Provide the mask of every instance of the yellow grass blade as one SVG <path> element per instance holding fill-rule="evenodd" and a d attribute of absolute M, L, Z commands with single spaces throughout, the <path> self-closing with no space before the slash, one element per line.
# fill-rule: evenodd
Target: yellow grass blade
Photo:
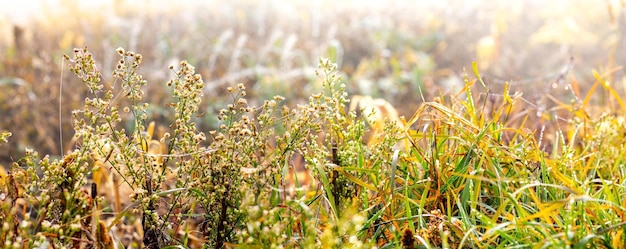
<path fill-rule="evenodd" d="M 485 89 L 487 89 L 486 85 L 483 80 L 480 74 L 478 68 L 477 63 L 478 62 L 474 61 L 472 63 L 472 68 L 475 75 L 478 79 L 478 80 L 482 85 Z"/>
<path fill-rule="evenodd" d="M 345 171 L 339 167 L 337 167 L 337 171 L 341 174 L 347 178 L 351 181 L 360 186 L 364 188 L 372 191 L 376 191 L 378 190 L 375 186 L 364 181 Z"/>

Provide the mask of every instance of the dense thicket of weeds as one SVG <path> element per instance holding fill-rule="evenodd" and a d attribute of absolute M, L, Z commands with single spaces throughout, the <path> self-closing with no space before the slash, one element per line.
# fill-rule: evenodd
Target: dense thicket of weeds
<path fill-rule="evenodd" d="M 201 131 L 196 122 L 203 97 L 204 81 L 186 61 L 171 67 L 173 77 L 168 83 L 174 101 L 169 104 L 174 122 L 170 124 L 156 124 L 148 119 L 149 104 L 145 102 L 143 88 L 147 83 L 137 72 L 144 58 L 141 54 L 118 49 L 119 61 L 113 73 L 116 82 L 104 84 L 92 54 L 84 47 L 65 57 L 71 71 L 84 83 L 88 93 L 83 108 L 72 113 L 74 132 L 71 149 L 57 160 L 30 150 L 2 178 L 0 247 L 8 248 L 41 247 L 144 248 L 238 248 L 395 248 L 569 247 L 584 248 L 590 246 L 612 248 L 625 244 L 624 221 L 624 118 L 611 112 L 597 117 L 587 114 L 589 97 L 600 86 L 619 103 L 624 103 L 600 74 L 588 96 L 578 96 L 572 105 L 559 105 L 571 115 L 562 127 L 546 130 L 555 136 L 549 150 L 544 143 L 544 130 L 528 130 L 524 124 L 526 119 L 516 115 L 515 105 L 521 101 L 521 94 L 510 94 L 507 86 L 502 93 L 491 93 L 474 65 L 474 80 L 466 76 L 462 95 L 447 95 L 422 104 L 408 120 L 384 111 L 379 102 L 359 100 L 351 109 L 346 91 L 334 63 L 322 59 L 317 74 L 324 90 L 310 96 L 307 103 L 289 107 L 279 95 L 254 106 L 248 103 L 245 84 L 227 88 L 231 103 L 218 112 L 219 130 Z M 296 169 L 302 165 L 314 179 L 303 177 Z M 10 135 L 2 132 L 1 141 Z"/>
<path fill-rule="evenodd" d="M 353 243 L 361 245 L 360 240 L 343 238 L 347 231 L 355 235 L 364 219 L 353 221 L 359 214 L 343 218 L 341 224 L 336 224 L 344 210 L 355 209 L 356 186 L 338 172 L 345 166 L 353 166 L 357 158 L 363 161 L 373 157 L 382 165 L 393 146 L 368 152 L 360 143 L 365 124 L 352 113 L 346 113 L 346 94 L 335 73 L 336 68 L 327 60 L 321 61 L 320 77 L 326 90 L 311 97 L 309 104 L 292 109 L 281 105 L 282 97 L 277 96 L 258 107 L 248 106 L 244 84 L 228 89 L 234 101 L 218 114 L 221 125 L 219 130 L 208 132 L 209 144 L 205 133 L 197 130 L 194 120 L 202 99 L 203 80 L 187 62 L 181 62 L 170 83 L 176 102 L 171 104 L 176 121 L 154 140 L 154 124 L 146 124 L 148 103 L 142 102 L 142 88 L 147 82 L 136 72 L 142 61 L 142 55 L 118 49 L 120 59 L 114 74 L 119 90 L 115 86 L 105 87 L 101 82 L 101 75 L 88 49 L 76 49 L 72 58 L 66 57 L 72 72 L 84 82 L 89 91 L 83 110 L 73 112 L 75 148 L 59 160 L 41 159 L 34 151 L 14 164 L 4 185 L 7 192 L 1 220 L 6 225 L 1 242 L 7 246 L 25 244 L 32 248 L 41 245 L 68 246 L 90 245 L 107 248 L 118 242 L 130 247 L 160 248 L 171 245 L 218 247 L 236 243 L 264 246 L 304 246 Z M 288 194 L 287 180 L 295 153 L 304 157 L 307 166 L 322 182 L 324 191 L 318 193 L 309 185 L 294 194 Z M 125 237 L 122 232 L 130 228 L 137 236 Z M 398 135 L 391 134 L 384 141 L 396 141 Z M 319 237 L 322 223 L 327 236 Z M 130 131 L 122 124 L 131 122 Z M 324 223 L 315 222 L 324 216 Z"/>

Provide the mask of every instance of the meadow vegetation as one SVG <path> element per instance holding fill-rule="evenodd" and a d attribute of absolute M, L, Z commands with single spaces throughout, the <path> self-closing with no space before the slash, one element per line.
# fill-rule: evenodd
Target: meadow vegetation
<path fill-rule="evenodd" d="M 144 57 L 140 54 L 118 48 L 119 60 L 114 74 L 121 86 L 117 89 L 104 86 L 92 54 L 84 47 L 65 57 L 71 71 L 84 83 L 89 93 L 83 108 L 72 113 L 74 130 L 73 149 L 58 160 L 28 150 L 26 156 L 14 163 L 3 180 L 2 229 L 0 243 L 9 248 L 36 247 L 75 247 L 110 248 L 114 246 L 158 248 L 169 247 L 324 247 L 405 247 L 483 248 L 496 246 L 517 247 L 619 247 L 624 241 L 623 137 L 624 118 L 608 113 L 595 117 L 588 116 L 585 104 L 593 92 L 581 98 L 567 125 L 556 131 L 551 153 L 547 153 L 522 121 L 512 122 L 514 106 L 522 94 L 510 95 L 506 87 L 499 101 L 491 97 L 475 65 L 474 78 L 465 78 L 464 99 L 449 95 L 422 104 L 410 119 L 391 122 L 389 117 L 370 119 L 378 109 L 372 105 L 349 111 L 347 94 L 334 63 L 321 59 L 318 73 L 324 90 L 311 96 L 308 103 L 292 107 L 282 104 L 284 97 L 276 96 L 259 106 L 250 106 L 246 98 L 246 87 L 242 84 L 227 89 L 232 102 L 219 112 L 220 128 L 206 133 L 198 130 L 195 121 L 204 85 L 202 78 L 188 62 L 183 61 L 173 69 L 174 78 L 168 82 L 175 102 L 168 104 L 176 118 L 162 134 L 156 134 L 146 115 L 149 104 L 143 101 L 143 88 L 147 83 L 137 71 Z M 302 185 L 294 171 L 295 156 L 301 156 L 315 181 Z M 483 97 L 476 97 L 471 87 L 476 84 L 483 85 Z M 610 92 L 614 90 L 599 77 L 595 84 Z M 128 130 L 121 125 L 124 119 L 134 124 Z M 295 191 L 289 192 L 288 184 L 295 186 Z"/>
<path fill-rule="evenodd" d="M 625 82 L 613 56 L 604 68 L 584 75 L 573 69 L 574 61 L 559 60 L 555 74 L 545 74 L 540 67 L 535 88 L 515 80 L 500 82 L 490 75 L 527 70 L 524 62 L 507 67 L 495 63 L 510 56 L 510 49 L 491 47 L 477 63 L 464 57 L 468 66 L 458 74 L 460 83 L 447 90 L 436 87 L 435 80 L 449 79 L 434 67 L 451 59 L 439 49 L 455 37 L 450 25 L 465 20 L 461 14 L 444 25 L 431 18 L 428 26 L 355 28 L 349 18 L 335 20 L 337 27 L 352 27 L 351 34 L 374 34 L 359 40 L 339 32 L 315 30 L 332 21 L 312 15 L 309 23 L 286 13 L 277 20 L 291 35 L 267 29 L 272 21 L 248 20 L 259 12 L 222 16 L 230 30 L 207 26 L 202 29 L 227 30 L 212 38 L 212 52 L 205 55 L 189 54 L 204 49 L 201 40 L 175 40 L 173 35 L 153 39 L 162 42 L 157 49 L 138 43 L 159 32 L 134 32 L 132 26 L 122 32 L 98 31 L 63 34 L 56 49 L 49 44 L 20 39 L 21 27 L 14 28 L 15 40 L 0 71 L 15 71 L 18 77 L 0 79 L 0 109 L 7 118 L 1 121 L 0 140 L 6 171 L 0 171 L 0 248 L 573 248 L 619 248 L 626 244 L 625 129 L 623 86 L 612 82 Z M 210 22 L 163 18 L 162 24 L 170 34 L 190 32 Z M 489 38 L 503 42 L 512 38 L 497 17 Z M 128 39 L 135 51 L 111 47 L 115 40 Z M 623 16 L 618 16 L 609 37 L 621 34 Z M 103 46 L 70 48 L 87 40 L 100 40 Z M 116 7 L 115 15 L 130 19 L 135 12 Z M 39 66 L 42 59 L 61 62 L 58 68 Z M 421 35 L 405 37 L 407 29 L 421 28 Z M 295 20 L 311 24 L 311 30 L 298 29 Z M 154 20 L 156 14 L 141 13 L 143 23 Z M 538 31 L 534 42 L 553 39 Z M 250 42 L 250 37 L 268 38 L 267 44 Z M 36 45 L 39 56 L 23 52 Z M 622 45 L 614 40 L 607 48 L 617 49 Z M 86 23 L 103 21 L 95 14 Z M 391 12 L 412 16 L 390 6 Z M 351 11 L 339 4 L 335 11 Z M 546 59 L 544 68 L 555 67 Z M 58 80 L 62 83 L 34 85 Z M 453 43 L 447 49 L 463 47 Z"/>

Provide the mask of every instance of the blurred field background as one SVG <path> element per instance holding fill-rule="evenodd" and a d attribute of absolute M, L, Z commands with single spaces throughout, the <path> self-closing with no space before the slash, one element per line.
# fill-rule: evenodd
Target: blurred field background
<path fill-rule="evenodd" d="M 62 54 L 71 54 L 72 48 L 88 46 L 97 61 L 106 83 L 115 86 L 111 75 L 117 61 L 116 48 L 121 47 L 145 55 L 140 71 L 148 81 L 146 95 L 151 103 L 149 119 L 162 126 L 170 124 L 169 89 L 164 86 L 172 74 L 167 67 L 186 59 L 201 73 L 206 83 L 200 121 L 202 132 L 217 126 L 216 113 L 230 101 L 225 88 L 240 82 L 245 84 L 251 99 L 260 101 L 281 94 L 292 104 L 304 101 L 321 87 L 314 73 L 319 57 L 329 57 L 338 64 L 350 94 L 371 96 L 389 101 L 401 115 L 410 116 L 423 101 L 459 91 L 463 86 L 464 69 L 472 76 L 471 63 L 476 60 L 492 97 L 502 93 L 505 82 L 510 82 L 510 93 L 523 92 L 522 114 L 531 114 L 527 127 L 538 131 L 542 125 L 566 121 L 569 114 L 559 103 L 574 103 L 584 97 L 596 80 L 591 71 L 595 69 L 620 95 L 624 95 L 626 80 L 622 66 L 626 63 L 626 20 L 623 1 L 562 0 L 548 1 L 533 0 L 523 1 L 402 1 L 326 1 L 255 1 L 251 0 L 217 1 L 118 0 L 102 1 L 76 0 L 24 0 L 20 1 L 3 1 L 0 11 L 0 129 L 13 132 L 8 143 L 0 146 L 0 164 L 20 159 L 27 147 L 37 150 L 42 154 L 59 155 L 61 150 L 60 128 L 67 151 L 72 134 L 71 110 L 81 108 L 87 89 L 69 71 L 62 59 Z M 590 106 L 618 106 L 606 91 L 595 91 Z"/>

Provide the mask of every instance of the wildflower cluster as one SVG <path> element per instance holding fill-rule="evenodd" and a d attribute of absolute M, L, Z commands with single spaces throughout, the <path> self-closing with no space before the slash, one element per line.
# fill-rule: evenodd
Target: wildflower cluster
<path fill-rule="evenodd" d="M 197 189 L 204 194 L 198 196 L 199 203 L 205 210 L 204 236 L 209 245 L 220 247 L 225 242 L 233 239 L 236 231 L 241 228 L 245 214 L 240 208 L 244 193 L 250 191 L 258 197 L 264 197 L 276 179 L 277 167 L 272 160 L 274 153 L 269 143 L 270 137 L 273 133 L 274 116 L 280 96 L 274 100 L 268 101 L 260 108 L 250 107 L 246 99 L 246 88 L 242 83 L 235 88 L 229 87 L 228 90 L 234 102 L 219 112 L 218 119 L 221 123 L 219 129 L 209 133 L 213 141 L 206 150 L 211 152 L 204 158 L 203 167 L 195 168 L 197 177 L 191 186 Z"/>
<path fill-rule="evenodd" d="M 192 122 L 192 115 L 198 112 L 198 106 L 202 100 L 202 91 L 204 84 L 200 75 L 195 73 L 195 69 L 185 61 L 181 61 L 179 70 L 175 72 L 176 79 L 168 81 L 168 86 L 173 86 L 174 90 L 173 95 L 178 100 L 173 106 L 175 116 L 174 143 L 180 153 L 192 153 L 197 151 L 199 143 L 205 140 L 205 134 L 196 131 L 195 123 Z M 191 142 L 191 144 L 185 144 L 185 142 Z"/>

